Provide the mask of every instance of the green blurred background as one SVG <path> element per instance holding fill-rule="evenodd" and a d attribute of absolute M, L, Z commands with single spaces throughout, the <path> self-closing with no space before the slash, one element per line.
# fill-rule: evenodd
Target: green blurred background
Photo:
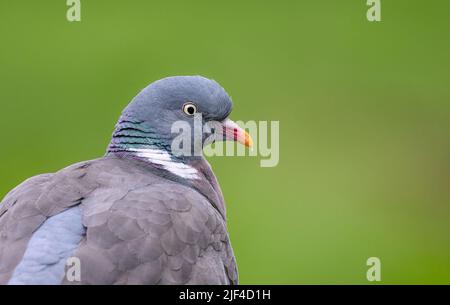
<path fill-rule="evenodd" d="M 67 22 L 65 1 L 0 1 L 0 100 L 1 106 L 0 197 L 26 178 L 44 172 L 52 172 L 78 161 L 99 157 L 104 153 L 114 125 L 122 109 L 137 92 L 151 82 L 164 76 L 200 74 L 218 80 L 232 96 L 235 106 L 231 117 L 236 120 L 280 120 L 280 164 L 273 168 L 261 168 L 257 157 L 238 158 L 216 157 L 210 160 L 224 192 L 228 207 L 229 227 L 243 284 L 366 283 L 366 259 L 375 255 L 382 260 L 382 283 L 450 283 L 450 1 L 382 0 L 382 22 L 372 24 L 366 20 L 366 0 L 252 1 L 81 1 L 81 22 Z"/>

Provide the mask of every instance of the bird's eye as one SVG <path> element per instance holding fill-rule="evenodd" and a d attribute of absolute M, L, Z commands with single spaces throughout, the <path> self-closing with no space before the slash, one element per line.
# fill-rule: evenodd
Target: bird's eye
<path fill-rule="evenodd" d="M 197 108 L 193 103 L 189 102 L 183 105 L 183 112 L 188 115 L 192 116 L 193 115 L 197 112 Z"/>

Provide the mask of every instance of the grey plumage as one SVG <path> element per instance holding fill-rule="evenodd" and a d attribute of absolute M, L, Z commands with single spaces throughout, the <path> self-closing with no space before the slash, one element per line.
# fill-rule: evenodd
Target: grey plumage
<path fill-rule="evenodd" d="M 74 206 L 46 220 L 32 236 L 20 263 L 16 267 L 9 281 L 10 284 L 25 284 L 29 283 L 56 284 L 61 281 L 60 275 L 64 273 L 67 260 L 79 244 L 85 234 L 85 229 L 82 223 L 82 215 L 80 206 Z"/>
<path fill-rule="evenodd" d="M 72 165 L 53 174 L 40 175 L 27 180 L 10 192 L 0 204 L 0 284 L 223 284 L 237 284 L 238 278 L 236 264 L 227 231 L 225 205 L 219 185 L 207 161 L 202 157 L 184 158 L 181 163 L 197 171 L 197 179 L 185 179 L 131 153 L 127 145 L 134 145 L 132 139 L 148 131 L 151 135 L 146 144 L 138 143 L 139 148 L 168 147 L 165 139 L 169 137 L 166 129 L 159 131 L 170 116 L 179 119 L 181 114 L 173 114 L 186 99 L 204 99 L 198 103 L 211 118 L 225 119 L 231 110 L 231 102 L 223 89 L 216 83 L 200 77 L 170 78 L 166 87 L 161 80 L 140 93 L 130 105 L 120 119 L 108 153 L 105 157 Z M 69 282 L 62 267 L 68 257 L 78 257 L 81 264 L 81 282 Z M 155 95 L 158 103 L 165 105 L 158 118 L 153 113 L 156 107 L 151 107 Z M 168 95 L 172 98 L 168 106 L 161 101 Z M 148 126 L 147 131 L 139 128 L 138 124 Z M 177 91 L 177 82 L 184 89 Z M 204 92 L 196 93 L 201 87 Z M 184 92 L 191 96 L 183 97 Z"/>
<path fill-rule="evenodd" d="M 32 234 L 49 218 L 75 206 L 79 206 L 82 211 L 82 220 L 86 230 L 79 246 L 71 255 L 81 260 L 81 284 L 186 284 L 190 283 L 215 284 L 237 283 L 237 273 L 233 253 L 227 233 L 220 193 L 214 191 L 216 181 L 210 181 L 203 175 L 201 184 L 206 183 L 202 190 L 163 178 L 154 171 L 143 166 L 142 161 L 111 156 L 74 165 L 52 175 L 38 176 L 28 180 L 7 195 L 2 203 L 0 213 L 0 283 L 7 283 L 22 258 Z M 214 203 L 219 209 L 210 204 L 210 200 L 219 200 Z M 70 283 L 61 274 L 61 282 Z M 211 170 L 204 164 L 206 173 Z M 210 190 L 211 194 L 201 194 Z"/>

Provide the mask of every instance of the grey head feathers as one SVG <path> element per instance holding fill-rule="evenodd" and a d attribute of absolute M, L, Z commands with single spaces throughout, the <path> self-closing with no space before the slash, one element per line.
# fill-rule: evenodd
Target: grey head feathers
<path fill-rule="evenodd" d="M 142 90 L 129 104 L 124 110 L 117 123 L 108 150 L 108 154 L 113 154 L 129 157 L 142 159 L 156 166 L 172 172 L 184 178 L 196 179 L 196 170 L 189 166 L 189 161 L 198 157 L 193 154 L 189 157 L 183 156 L 175 156 L 171 150 L 172 141 L 176 135 L 172 131 L 172 125 L 176 122 L 182 121 L 188 123 L 194 131 L 194 118 L 183 111 L 183 106 L 187 103 L 193 103 L 198 111 L 202 116 L 202 124 L 211 121 L 222 121 L 226 119 L 232 110 L 232 103 L 231 99 L 224 89 L 216 82 L 201 76 L 178 76 L 161 79 L 151 84 Z M 194 150 L 194 140 L 192 144 L 191 151 Z M 205 133 L 203 140 L 207 137 Z"/>
<path fill-rule="evenodd" d="M 182 110 L 184 103 L 191 102 L 195 104 L 204 121 L 222 121 L 227 118 L 233 108 L 231 99 L 222 87 L 215 81 L 199 76 L 177 76 L 161 79 L 151 84 L 142 90 L 130 103 L 124 110 L 116 126 L 108 151 L 113 152 L 125 150 L 132 148 L 144 148 L 163 149 L 170 153 L 171 140 L 176 136 L 171 131 L 172 124 L 177 121 L 184 121 L 192 125 L 193 117 L 185 114 Z"/>

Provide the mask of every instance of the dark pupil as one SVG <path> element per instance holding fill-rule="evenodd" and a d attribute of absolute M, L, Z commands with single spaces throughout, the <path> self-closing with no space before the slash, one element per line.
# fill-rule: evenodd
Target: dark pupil
<path fill-rule="evenodd" d="M 194 111 L 195 111 L 193 106 L 188 106 L 187 108 L 187 112 L 192 115 L 193 113 L 194 115 Z"/>

